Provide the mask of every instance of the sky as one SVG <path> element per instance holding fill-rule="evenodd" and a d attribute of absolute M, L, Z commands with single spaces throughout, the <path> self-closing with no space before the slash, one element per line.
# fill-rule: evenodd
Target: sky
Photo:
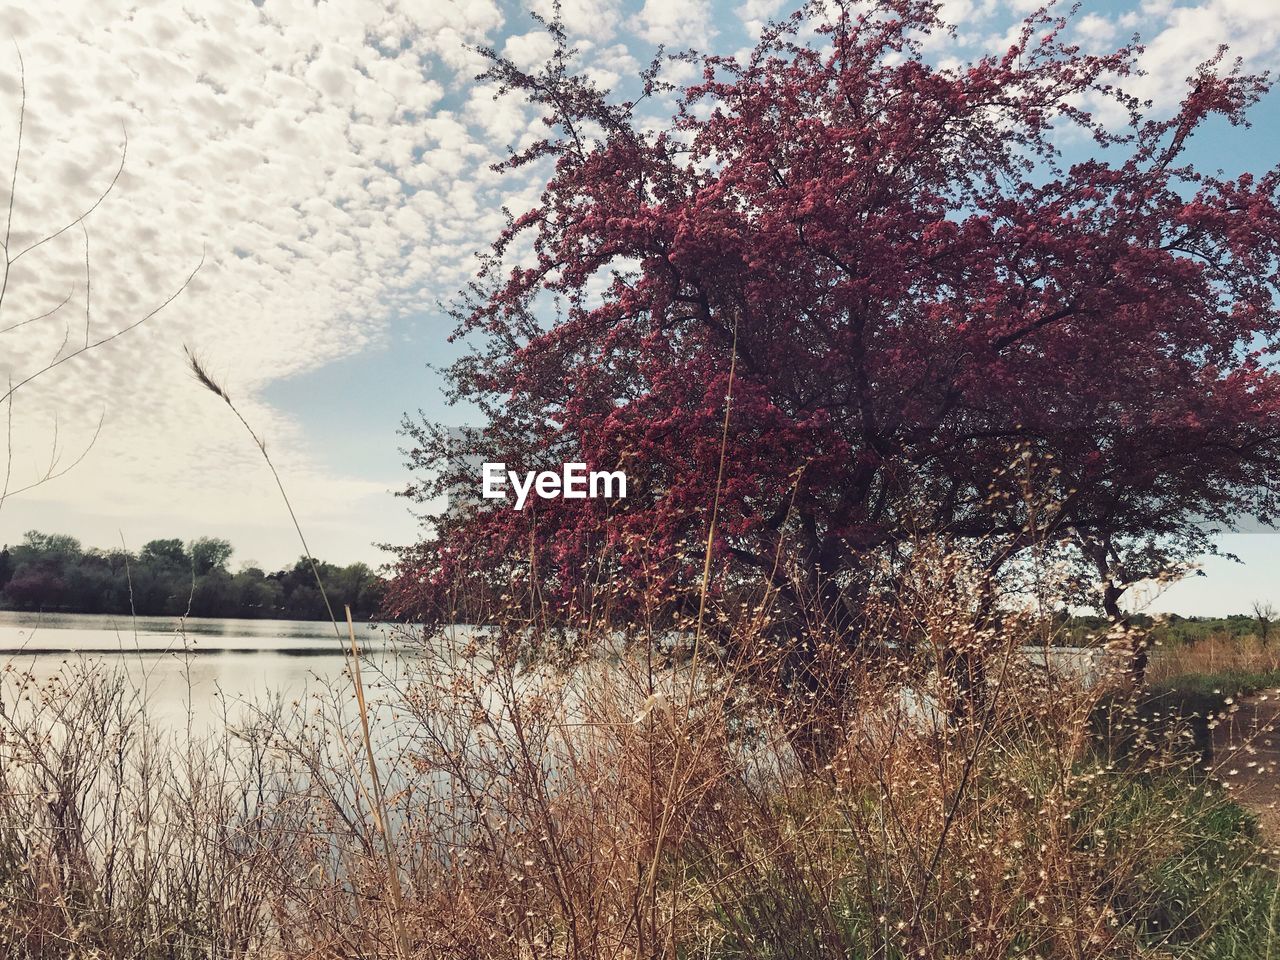
<path fill-rule="evenodd" d="M 316 555 L 338 562 L 387 560 L 377 544 L 411 542 L 418 523 L 397 491 L 407 483 L 398 428 L 406 411 L 461 424 L 469 412 L 445 406 L 440 377 L 428 367 L 456 356 L 442 304 L 464 285 L 503 220 L 502 207 L 523 210 L 537 194 L 536 172 L 498 176 L 489 166 L 542 129 L 534 112 L 478 82 L 480 44 L 533 64 L 550 46 L 529 10 L 549 11 L 549 0 L 515 4 L 493 0 L 346 0 L 330 3 L 229 0 L 64 0 L 49 4 L 0 0 L 0 86 L 0 181 L 7 181 L 18 140 L 20 55 L 25 66 L 26 105 L 9 231 L 11 255 L 72 222 L 119 176 L 107 197 L 83 222 L 15 260 L 0 305 L 0 376 L 11 381 L 133 323 L 179 293 L 165 308 L 128 334 L 70 360 L 14 396 L 8 420 L 10 490 L 56 475 L 0 506 L 0 542 L 17 542 L 28 529 L 68 533 L 95 547 L 138 546 L 155 537 L 222 536 L 236 545 L 233 564 L 285 565 L 301 552 L 278 491 L 252 440 L 222 403 L 196 385 L 184 364 L 184 346 L 196 351 L 267 445 Z M 1262 0 L 1084 0 L 1071 29 L 1083 47 L 1101 51 L 1140 33 L 1148 48 L 1131 90 L 1168 109 L 1192 68 L 1225 42 L 1252 70 L 1280 69 L 1280 4 Z M 733 53 L 746 48 L 768 18 L 790 10 L 781 0 L 564 0 L 563 15 L 585 68 L 604 85 L 625 84 L 658 48 Z M 1280 605 L 1280 535 L 1250 533 L 1223 538 L 1243 565 L 1210 558 L 1199 576 L 1148 600 L 1149 608 L 1207 615 L 1241 611 L 1261 597 Z M 930 56 L 942 62 L 1004 47 L 1012 27 L 1038 0 L 947 0 L 942 7 L 957 36 L 931 42 Z M 1258 105 L 1250 131 L 1216 126 L 1192 145 L 1197 162 L 1231 173 L 1280 163 L 1280 93 Z M 9 188 L 0 183 L 0 213 L 9 209 Z"/>

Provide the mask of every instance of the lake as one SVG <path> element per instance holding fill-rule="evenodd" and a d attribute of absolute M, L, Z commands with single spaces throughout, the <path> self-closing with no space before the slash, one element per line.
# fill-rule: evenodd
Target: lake
<path fill-rule="evenodd" d="M 262 703 L 275 695 L 295 702 L 336 685 L 351 686 L 342 646 L 347 642 L 345 624 L 341 641 L 326 622 L 248 619 L 156 618 L 68 614 L 33 614 L 0 611 L 0 666 L 9 671 L 27 672 L 44 681 L 85 657 L 121 667 L 149 705 L 152 717 L 175 730 L 189 723 L 193 730 L 207 730 L 242 711 L 246 703 Z M 356 638 L 364 655 L 362 670 L 371 698 L 378 697 L 378 689 L 399 682 L 412 658 L 401 657 L 402 648 L 391 628 L 357 623 Z M 1092 677 L 1099 669 L 1099 649 L 1061 648 L 1025 648 L 1028 659 L 1067 674 Z M 0 697 L 10 696 L 8 684 L 0 692 Z"/>
<path fill-rule="evenodd" d="M 70 614 L 41 614 L 0 611 L 0 666 L 11 672 L 29 672 L 38 680 L 47 680 L 83 657 L 122 667 L 150 705 L 152 716 L 170 726 L 192 720 L 195 727 L 207 728 L 222 719 L 224 707 L 235 715 L 239 704 L 262 701 L 274 694 L 297 700 L 334 682 L 348 683 L 341 644 L 347 643 L 345 624 L 341 642 L 329 623 L 312 621 L 138 617 Z M 396 670 L 395 643 L 382 628 L 357 623 L 356 638 L 367 659 L 365 682 L 377 683 L 379 672 L 393 676 Z"/>

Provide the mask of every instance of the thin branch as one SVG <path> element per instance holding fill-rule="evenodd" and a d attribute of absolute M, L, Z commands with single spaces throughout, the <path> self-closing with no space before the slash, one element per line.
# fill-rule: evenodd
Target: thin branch
<path fill-rule="evenodd" d="M 10 326 L 0 329 L 0 335 L 4 335 L 30 323 L 45 319 L 56 313 L 70 301 L 74 295 L 76 289 L 74 285 L 65 297 L 59 303 L 49 310 L 44 313 L 10 325 Z"/>
<path fill-rule="evenodd" d="M 186 290 L 204 264 L 205 257 L 203 253 L 199 262 L 191 273 L 175 291 L 160 304 L 144 316 L 111 334 L 74 351 L 58 359 L 13 385 L 9 389 L 0 399 L 0 404 L 11 398 L 19 389 L 64 363 L 121 337 L 133 330 L 161 312 L 181 294 Z"/>
<path fill-rule="evenodd" d="M 1057 310 L 1044 315 L 1037 319 L 1019 328 L 996 339 L 991 346 L 992 352 L 999 352 L 1040 329 L 1076 313 L 1078 308 L 1076 304 L 1072 302 Z"/>
<path fill-rule="evenodd" d="M 9 469 L 7 469 L 3 493 L 0 493 L 0 507 L 9 498 L 17 496 L 69 473 L 85 460 L 97 443 L 105 422 L 105 410 L 100 417 L 91 439 L 73 461 L 60 469 L 55 469 L 60 457 L 54 459 L 47 471 L 36 480 L 12 490 L 9 489 Z M 12 413 L 9 417 L 10 438 L 12 425 Z M 9 462 L 10 469 L 12 460 L 10 455 Z"/>
<path fill-rule="evenodd" d="M 8 284 L 12 263 L 9 253 L 12 223 L 16 194 L 16 185 L 20 164 L 25 118 L 26 99 L 25 66 L 21 51 L 15 40 L 15 46 L 19 62 L 20 98 L 17 138 L 11 178 L 11 185 L 6 220 L 6 227 L 3 247 L 5 258 L 3 280 L 0 280 L 0 308 L 2 308 Z"/>
<path fill-rule="evenodd" d="M 64 323 L 64 337 L 57 351 L 53 354 L 53 358 L 48 366 L 53 366 L 62 354 L 70 340 L 70 327 L 69 323 Z"/>
<path fill-rule="evenodd" d="M 108 185 L 91 205 L 73 220 L 61 228 L 24 248 L 20 252 L 7 260 L 10 267 L 26 254 L 61 235 L 84 221 L 103 202 L 116 186 L 124 170 L 127 154 L 128 141 L 127 130 L 122 127 L 123 141 L 121 149 L 120 160 L 116 171 Z"/>
<path fill-rule="evenodd" d="M 87 226 L 82 220 L 81 225 L 84 238 L 84 259 L 86 286 L 85 301 L 85 345 L 88 346 L 90 339 L 91 284 L 90 241 Z"/>
<path fill-rule="evenodd" d="M 53 421 L 53 434 L 50 446 L 50 451 L 49 464 L 45 472 L 46 477 L 50 476 L 55 470 L 60 459 L 58 452 L 58 448 L 60 433 L 60 420 L 55 410 Z"/>
<path fill-rule="evenodd" d="M 12 435 L 14 404 L 9 402 L 7 412 L 6 449 L 6 465 L 3 489 L 0 493 L 0 509 L 9 496 L 9 489 L 11 480 L 13 460 L 13 448 Z M 12 393 L 12 378 L 9 377 L 10 393 Z"/>
<path fill-rule="evenodd" d="M 15 153 L 11 176 L 11 187 L 8 202 L 4 247 L 7 261 L 10 241 L 13 215 L 16 193 L 16 183 L 19 171 L 22 149 L 26 102 L 25 65 L 20 46 L 14 41 L 19 64 L 20 96 L 19 112 Z M 0 301 L 3 296 L 3 289 L 0 287 Z"/>

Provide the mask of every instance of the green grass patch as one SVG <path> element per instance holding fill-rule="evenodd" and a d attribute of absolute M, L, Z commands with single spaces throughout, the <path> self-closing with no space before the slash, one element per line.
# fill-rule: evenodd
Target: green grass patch
<path fill-rule="evenodd" d="M 1173 677 L 1150 684 L 1147 691 L 1154 697 L 1167 697 L 1174 700 L 1201 701 L 1220 704 L 1228 697 L 1238 699 L 1263 689 L 1280 686 L 1280 670 L 1227 669 L 1208 673 L 1193 673 Z"/>
<path fill-rule="evenodd" d="M 1277 866 L 1264 855 L 1255 818 L 1215 786 L 1192 784 L 1181 778 L 1131 778 L 1123 798 L 1111 796 L 1103 823 L 1105 838 L 1113 844 L 1162 820 L 1177 841 L 1176 850 L 1156 861 L 1113 897 L 1125 923 L 1143 943 L 1186 957 L 1241 960 L 1261 959 L 1280 947 L 1277 939 Z"/>

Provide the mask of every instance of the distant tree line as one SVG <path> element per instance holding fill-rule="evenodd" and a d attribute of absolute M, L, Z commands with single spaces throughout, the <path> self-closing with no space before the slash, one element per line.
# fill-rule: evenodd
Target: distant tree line
<path fill-rule="evenodd" d="M 1274 611 L 1268 613 L 1263 604 L 1259 604 L 1260 612 L 1222 616 L 1186 616 L 1171 614 L 1155 617 L 1140 613 L 1131 614 L 1129 625 L 1149 631 L 1152 640 L 1163 645 L 1178 646 L 1193 643 L 1215 637 L 1233 640 L 1256 636 L 1265 644 L 1274 627 Z M 1059 642 L 1067 645 L 1092 644 L 1110 628 L 1110 621 L 1103 616 L 1071 615 L 1063 613 L 1056 617 L 1060 628 Z"/>
<path fill-rule="evenodd" d="M 303 556 L 291 568 L 270 572 L 248 565 L 233 573 L 227 568 L 234 549 L 226 539 L 203 537 L 185 543 L 179 539 L 152 539 L 135 553 L 121 549 L 85 549 L 75 537 L 30 531 L 21 544 L 0 549 L 0 609 L 34 611 L 167 616 L 304 619 L 326 619 L 328 615 L 309 562 Z M 354 616 L 365 620 L 377 615 L 385 583 L 366 563 L 341 566 L 319 561 L 319 575 L 339 618 L 344 604 L 351 604 Z"/>

